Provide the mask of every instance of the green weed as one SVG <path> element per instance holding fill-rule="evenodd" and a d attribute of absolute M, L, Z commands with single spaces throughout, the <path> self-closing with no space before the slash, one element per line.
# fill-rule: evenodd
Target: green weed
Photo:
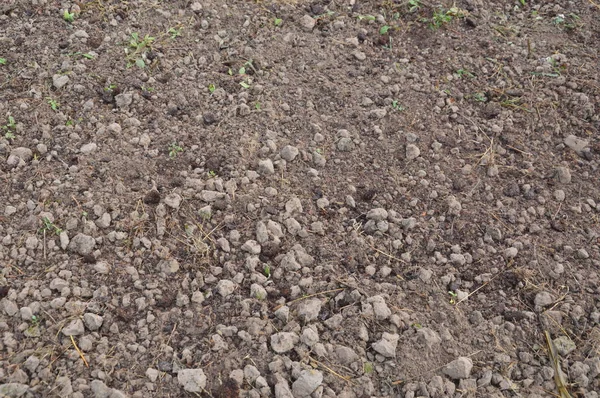
<path fill-rule="evenodd" d="M 0 56 L 0 65 L 6 65 L 7 63 L 7 59 L 5 58 L 1 58 Z"/>
<path fill-rule="evenodd" d="M 408 3 L 409 10 L 412 14 L 413 13 L 417 11 L 420 10 L 422 5 L 420 0 L 409 0 Z"/>
<path fill-rule="evenodd" d="M 169 145 L 169 157 L 172 159 L 176 158 L 179 153 L 183 152 L 183 147 L 179 145 L 180 144 L 174 142 Z"/>
<path fill-rule="evenodd" d="M 146 64 L 143 58 L 144 56 L 151 47 L 156 38 L 145 34 L 144 38 L 141 38 L 138 33 L 135 32 L 131 34 L 129 42 L 129 48 L 125 50 L 127 55 L 127 66 L 128 68 L 134 65 L 138 66 L 140 68 L 144 68 Z"/>
<path fill-rule="evenodd" d="M 67 10 L 65 10 L 63 14 L 63 19 L 67 22 L 72 23 L 75 19 L 75 13 L 71 13 Z"/>
<path fill-rule="evenodd" d="M 50 106 L 53 111 L 58 111 L 60 104 L 55 100 L 49 97 L 46 98 L 47 102 Z"/>
<path fill-rule="evenodd" d="M 57 226 L 51 221 L 46 217 L 45 216 L 42 220 L 43 225 L 40 231 L 45 231 L 49 232 L 54 233 L 59 236 L 63 231 L 63 230 Z"/>
<path fill-rule="evenodd" d="M 283 21 L 281 18 L 275 18 L 274 21 L 274 26 L 278 27 L 281 26 L 281 25 Z"/>
<path fill-rule="evenodd" d="M 182 32 L 183 28 L 169 28 L 168 33 L 170 35 L 171 39 L 174 39 L 180 36 L 181 36 L 181 30 Z"/>
<path fill-rule="evenodd" d="M 397 100 L 393 100 L 392 103 L 392 108 L 397 111 L 404 111 L 405 109 Z"/>

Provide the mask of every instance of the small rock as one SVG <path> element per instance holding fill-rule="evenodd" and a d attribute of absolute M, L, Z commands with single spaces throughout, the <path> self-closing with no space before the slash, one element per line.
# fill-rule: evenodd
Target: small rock
<path fill-rule="evenodd" d="M 399 334 L 392 334 L 384 332 L 380 340 L 372 344 L 372 348 L 378 353 L 383 356 L 388 358 L 392 358 L 396 356 L 396 350 L 399 338 Z"/>
<path fill-rule="evenodd" d="M 8 383 L 6 384 L 0 384 L 0 397 L 17 398 L 21 397 L 26 394 L 30 387 L 26 384 L 16 383 Z"/>
<path fill-rule="evenodd" d="M 295 197 L 292 198 L 286 202 L 285 207 L 287 215 L 291 215 L 295 213 L 301 213 L 303 212 L 303 208 L 299 198 Z"/>
<path fill-rule="evenodd" d="M 312 31 L 314 27 L 316 24 L 316 20 L 308 15 L 304 15 L 300 20 L 299 23 L 303 30 L 308 32 Z"/>
<path fill-rule="evenodd" d="M 416 145 L 412 144 L 408 144 L 406 147 L 406 156 L 407 160 L 413 160 L 419 157 L 420 155 L 420 150 Z"/>
<path fill-rule="evenodd" d="M 368 211 L 366 215 L 367 219 L 378 221 L 386 220 L 388 216 L 388 212 L 385 209 L 381 208 L 376 208 Z"/>
<path fill-rule="evenodd" d="M 417 339 L 420 343 L 425 345 L 430 348 L 436 345 L 441 343 L 441 338 L 439 334 L 433 330 L 429 328 L 422 328 L 417 330 Z"/>
<path fill-rule="evenodd" d="M 275 386 L 275 398 L 294 398 L 294 397 L 290 389 L 288 382 L 285 380 L 280 380 Z"/>
<path fill-rule="evenodd" d="M 566 195 L 564 191 L 562 190 L 556 190 L 554 193 L 554 197 L 557 201 L 561 202 L 565 200 Z"/>
<path fill-rule="evenodd" d="M 574 135 L 568 135 L 564 140 L 564 144 L 579 155 L 582 155 L 584 149 L 588 146 L 589 142 L 589 141 L 578 137 Z"/>
<path fill-rule="evenodd" d="M 217 291 L 222 297 L 226 297 L 233 293 L 234 292 L 236 287 L 235 283 L 231 281 L 226 279 L 221 279 L 218 283 L 216 287 Z"/>
<path fill-rule="evenodd" d="M 269 159 L 264 159 L 266 160 L 260 160 L 258 163 L 258 172 L 261 174 L 266 175 L 270 175 L 275 173 L 273 162 Z"/>
<path fill-rule="evenodd" d="M 115 102 L 117 107 L 120 108 L 125 108 L 131 105 L 133 101 L 133 95 L 130 93 L 123 93 L 115 96 Z"/>
<path fill-rule="evenodd" d="M 62 334 L 66 336 L 74 336 L 83 335 L 85 332 L 84 324 L 82 320 L 81 319 L 78 319 L 71 321 L 68 325 L 61 330 Z"/>
<path fill-rule="evenodd" d="M 54 74 L 52 78 L 53 82 L 53 86 L 57 89 L 60 89 L 64 87 L 69 81 L 69 76 L 65 75 Z"/>
<path fill-rule="evenodd" d="M 547 292 L 543 291 L 538 293 L 537 293 L 534 300 L 534 303 L 536 307 L 544 307 L 549 305 L 553 303 L 555 301 L 554 300 L 551 294 Z"/>
<path fill-rule="evenodd" d="M 469 378 L 471 371 L 473 367 L 473 363 L 471 359 L 467 357 L 460 357 L 443 367 L 442 372 L 449 377 L 456 380 Z"/>
<path fill-rule="evenodd" d="M 271 335 L 270 341 L 271 343 L 271 347 L 276 353 L 281 354 L 289 351 L 293 349 L 295 344 L 298 343 L 299 339 L 298 335 L 294 333 L 290 332 L 282 332 Z"/>
<path fill-rule="evenodd" d="M 320 386 L 323 380 L 323 375 L 320 371 L 313 369 L 309 369 L 307 370 L 303 370 L 298 378 L 292 385 L 292 391 L 295 398 L 308 397 Z"/>
<path fill-rule="evenodd" d="M 356 59 L 360 61 L 364 61 L 366 59 L 366 55 L 364 52 L 357 50 L 356 50 L 352 52 L 352 54 Z"/>
<path fill-rule="evenodd" d="M 570 171 L 567 167 L 557 167 L 555 170 L 555 177 L 558 182 L 562 184 L 567 184 L 571 183 L 571 179 L 572 179 Z"/>
<path fill-rule="evenodd" d="M 33 152 L 31 149 L 24 147 L 18 147 L 11 150 L 10 155 L 18 158 L 26 162 L 30 161 L 33 157 Z"/>
<path fill-rule="evenodd" d="M 348 365 L 358 360 L 359 358 L 358 354 L 352 349 L 348 347 L 340 345 L 336 347 L 335 351 L 335 355 L 338 362 L 343 365 Z"/>
<path fill-rule="evenodd" d="M 288 145 L 287 145 L 281 149 L 280 154 L 281 158 L 289 162 L 293 161 L 299 153 L 299 151 L 296 147 Z"/>
<path fill-rule="evenodd" d="M 385 302 L 384 297 L 377 295 L 369 298 L 368 302 L 372 304 L 374 313 L 377 320 L 383 320 L 387 319 L 391 315 L 391 311 Z"/>
<path fill-rule="evenodd" d="M 92 143 L 85 144 L 81 146 L 80 151 L 83 154 L 89 154 L 96 151 L 97 147 L 97 144 L 92 142 Z"/>
<path fill-rule="evenodd" d="M 74 237 L 70 240 L 69 247 L 70 250 L 82 256 L 86 256 L 91 254 L 95 247 L 96 242 L 94 238 L 88 235 L 80 233 Z"/>
<path fill-rule="evenodd" d="M 514 247 L 510 247 L 504 250 L 504 257 L 507 259 L 512 259 L 516 257 L 518 253 L 518 249 Z"/>
<path fill-rule="evenodd" d="M 153 368 L 148 368 L 145 373 L 149 380 L 153 383 L 156 381 L 159 375 L 159 371 Z"/>
<path fill-rule="evenodd" d="M 91 331 L 95 331 L 99 329 L 102 325 L 103 321 L 103 317 L 97 314 L 91 313 L 85 313 L 83 317 L 83 321 L 84 321 L 86 327 Z"/>
<path fill-rule="evenodd" d="M 164 198 L 164 203 L 171 208 L 176 210 L 179 208 L 182 201 L 182 197 L 178 194 L 176 193 L 172 193 L 168 195 Z"/>
<path fill-rule="evenodd" d="M 253 240 L 248 240 L 241 246 L 241 250 L 249 253 L 253 255 L 257 255 L 261 253 L 261 246 L 257 241 Z"/>
<path fill-rule="evenodd" d="M 206 386 L 207 378 L 204 373 L 201 369 L 181 369 L 177 374 L 177 378 L 179 383 L 185 391 L 199 393 L 203 391 Z"/>
<path fill-rule="evenodd" d="M 354 149 L 354 143 L 351 138 L 346 137 L 342 137 L 337 143 L 337 147 L 339 151 L 344 152 L 348 152 Z"/>
<path fill-rule="evenodd" d="M 308 299 L 310 300 L 305 300 L 299 305 L 298 310 L 298 315 L 300 319 L 307 323 L 316 319 L 317 319 L 319 313 L 321 309 L 322 304 L 321 300 L 317 299 Z"/>
<path fill-rule="evenodd" d="M 575 350 L 576 348 L 576 344 L 568 337 L 563 335 L 553 340 L 554 344 L 555 345 L 558 352 L 561 356 L 565 356 L 569 354 Z"/>

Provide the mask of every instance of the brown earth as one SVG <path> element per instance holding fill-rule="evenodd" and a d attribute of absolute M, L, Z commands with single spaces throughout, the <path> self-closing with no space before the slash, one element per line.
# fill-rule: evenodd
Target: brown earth
<path fill-rule="evenodd" d="M 590 1 L 497 1 L 463 0 L 439 4 L 422 1 L 127 1 L 4 0 L 0 7 L 0 262 L 2 269 L 0 284 L 0 396 L 19 397 L 260 397 L 470 397 L 597 397 L 600 390 L 600 171 L 600 66 L 600 4 Z"/>

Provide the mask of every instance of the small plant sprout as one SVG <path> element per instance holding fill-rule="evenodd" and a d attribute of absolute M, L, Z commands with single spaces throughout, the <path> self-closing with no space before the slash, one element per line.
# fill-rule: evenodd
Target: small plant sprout
<path fill-rule="evenodd" d="M 241 82 L 240 83 L 240 84 L 242 87 L 246 89 L 250 88 L 250 86 L 247 82 L 243 81 Z"/>
<path fill-rule="evenodd" d="M 401 106 L 397 100 L 393 100 L 392 103 L 392 108 L 397 111 L 404 111 L 405 109 L 402 105 Z"/>
<path fill-rule="evenodd" d="M 526 0 L 519 0 L 519 3 L 523 6 L 527 5 L 526 4 Z"/>
<path fill-rule="evenodd" d="M 208 89 L 211 94 L 216 90 L 216 86 L 212 83 L 208 85 Z"/>
<path fill-rule="evenodd" d="M 488 99 L 486 97 L 483 93 L 479 92 L 476 92 L 478 93 L 473 94 L 473 99 L 478 102 L 484 102 Z"/>
<path fill-rule="evenodd" d="M 379 31 L 380 34 L 383 35 L 387 33 L 389 31 L 390 27 L 389 25 L 385 25 L 381 27 Z"/>
<path fill-rule="evenodd" d="M 216 176 L 216 172 L 212 170 L 209 170 L 208 173 L 207 172 L 209 178 L 215 178 Z"/>
<path fill-rule="evenodd" d="M 456 71 L 456 75 L 457 73 L 460 78 L 467 76 L 465 77 L 474 78 L 475 76 L 475 75 L 469 71 L 465 69 L 461 68 Z"/>
<path fill-rule="evenodd" d="M 266 263 L 263 269 L 263 274 L 268 278 L 272 277 L 271 276 L 271 269 L 269 265 L 267 264 Z"/>
<path fill-rule="evenodd" d="M 57 226 L 47 217 L 43 217 L 42 221 L 43 225 L 41 229 L 43 231 L 54 233 L 59 236 L 63 231 L 63 230 Z"/>
<path fill-rule="evenodd" d="M 413 13 L 421 9 L 421 0 L 409 0 L 408 2 L 409 12 Z"/>
<path fill-rule="evenodd" d="M 180 36 L 181 36 L 181 30 L 182 32 L 183 28 L 169 28 L 168 33 L 170 35 L 171 39 L 174 39 Z"/>
<path fill-rule="evenodd" d="M 261 106 L 260 102 L 256 102 L 255 105 L 255 109 L 259 111 L 261 110 Z"/>
<path fill-rule="evenodd" d="M 448 293 L 450 296 L 450 298 L 449 303 L 453 305 L 457 303 L 457 297 L 458 297 L 456 293 L 451 291 L 448 291 Z"/>
<path fill-rule="evenodd" d="M 275 18 L 274 21 L 274 25 L 277 27 L 281 26 L 281 25 L 283 21 L 281 18 Z"/>
<path fill-rule="evenodd" d="M 169 157 L 172 159 L 176 158 L 179 153 L 183 152 L 183 147 L 181 147 L 178 143 L 174 142 L 169 145 Z"/>
<path fill-rule="evenodd" d="M 129 46 L 130 49 L 126 49 L 125 51 L 127 55 L 127 67 L 130 67 L 134 65 L 138 66 L 139 68 L 143 68 L 147 65 L 143 58 L 149 48 L 150 50 L 152 45 L 156 38 L 145 34 L 144 38 L 141 38 L 138 33 L 134 32 L 130 35 Z"/>
<path fill-rule="evenodd" d="M 0 65 L 6 65 L 7 63 L 7 59 L 5 58 L 0 57 Z"/>
<path fill-rule="evenodd" d="M 67 10 L 64 10 L 63 17 L 63 19 L 67 22 L 72 23 L 75 19 L 75 13 L 71 13 Z"/>
<path fill-rule="evenodd" d="M 376 17 L 372 15 L 360 15 L 356 17 L 359 21 L 364 20 L 362 19 L 369 21 L 375 21 L 376 19 Z"/>
<path fill-rule="evenodd" d="M 53 111 L 58 111 L 60 104 L 55 100 L 49 97 L 45 98 Z"/>
<path fill-rule="evenodd" d="M 374 366 L 372 362 L 365 362 L 363 365 L 363 371 L 366 375 L 367 374 L 373 373 L 374 369 Z"/>
<path fill-rule="evenodd" d="M 14 117 L 10 116 L 8 116 L 8 123 L 2 126 L 2 130 L 6 131 L 5 132 L 4 137 L 9 140 L 11 140 L 15 138 L 16 127 L 16 123 Z"/>

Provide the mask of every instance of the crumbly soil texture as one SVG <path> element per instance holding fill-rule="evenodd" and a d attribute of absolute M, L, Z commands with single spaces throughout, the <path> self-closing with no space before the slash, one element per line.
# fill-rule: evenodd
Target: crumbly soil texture
<path fill-rule="evenodd" d="M 7 397 L 407 397 L 598 397 L 600 389 L 600 66 L 600 3 L 590 0 L 435 0 L 286 0 L 167 0 L 94 1 L 4 0 L 0 5 L 0 394 Z"/>

